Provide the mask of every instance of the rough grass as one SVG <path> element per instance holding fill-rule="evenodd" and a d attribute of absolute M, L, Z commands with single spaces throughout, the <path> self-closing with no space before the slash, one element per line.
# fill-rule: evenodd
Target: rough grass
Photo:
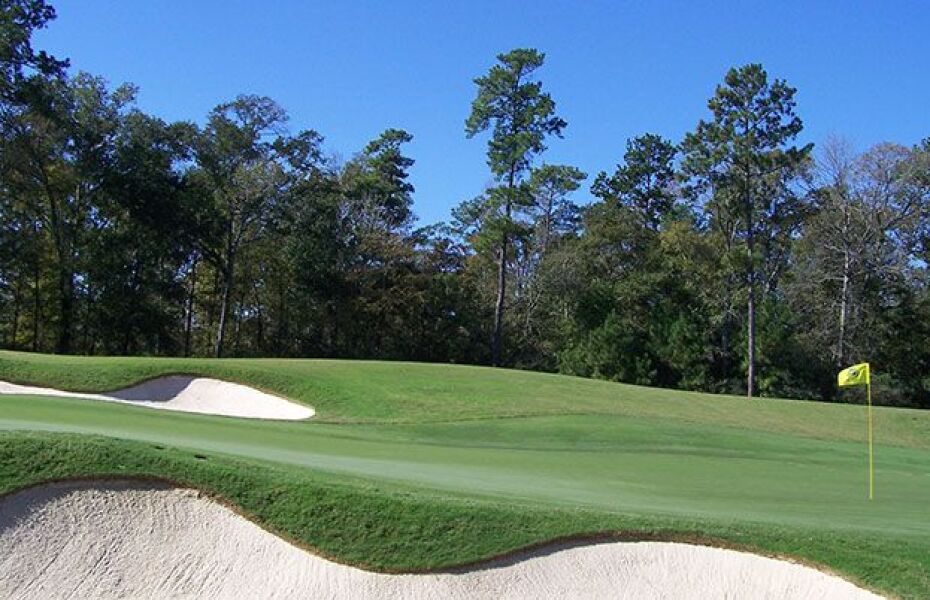
<path fill-rule="evenodd" d="M 277 533 L 338 560 L 381 570 L 422 570 L 472 562 L 558 537 L 604 532 L 641 538 L 692 539 L 794 557 L 838 572 L 863 585 L 901 597 L 930 598 L 930 412 L 881 408 L 877 413 L 877 499 L 867 501 L 864 407 L 690 394 L 540 374 L 454 366 L 338 361 L 99 359 L 0 353 L 0 379 L 86 391 L 113 389 L 168 372 L 198 373 L 255 385 L 315 406 L 323 418 L 307 422 L 262 422 L 176 413 L 77 399 L 0 396 L 0 493 L 55 478 L 103 476 L 157 476 L 195 486 L 226 500 Z"/>

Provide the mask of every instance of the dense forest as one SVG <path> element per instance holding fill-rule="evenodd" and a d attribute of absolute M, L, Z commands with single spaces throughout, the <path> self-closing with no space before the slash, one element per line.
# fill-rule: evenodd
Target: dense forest
<path fill-rule="evenodd" d="M 202 122 L 166 122 L 137 108 L 132 84 L 116 87 L 32 46 L 32 34 L 54 20 L 54 9 L 41 0 L 1 0 L 0 41 L 0 346 L 8 349 L 87 354 L 370 358 L 501 365 L 675 388 L 836 400 L 836 368 L 867 359 L 873 363 L 884 403 L 930 407 L 930 137 L 915 148 L 890 141 L 859 152 L 839 138 L 801 145 L 802 123 L 793 87 L 753 63 L 726 72 L 694 130 L 676 141 L 649 132 L 619 144 L 617 164 L 590 176 L 575 166 L 546 163 L 547 142 L 571 133 L 544 81 L 544 53 L 522 48 L 499 55 L 485 74 L 476 74 L 474 99 L 463 99 L 464 135 L 486 145 L 489 186 L 456 206 L 449 222 L 422 226 L 414 216 L 409 132 L 389 127 L 346 161 L 324 154 L 322 132 L 289 130 L 287 111 L 267 96 L 243 95 L 217 105 Z M 573 197 L 586 184 L 597 200 L 581 207 Z"/>

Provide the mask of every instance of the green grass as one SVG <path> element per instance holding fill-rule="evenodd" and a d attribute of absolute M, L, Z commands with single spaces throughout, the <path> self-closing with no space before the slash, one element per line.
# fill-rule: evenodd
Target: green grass
<path fill-rule="evenodd" d="M 85 391 L 113 389 L 165 373 L 198 373 L 251 384 L 315 406 L 320 417 L 314 422 L 262 422 L 166 412 L 76 399 L 0 396 L 0 492 L 55 478 L 100 475 L 143 475 L 164 477 L 201 488 L 228 501 L 274 531 L 339 560 L 384 570 L 419 570 L 466 563 L 558 537 L 607 531 L 645 537 L 704 539 L 772 554 L 793 556 L 836 571 L 861 584 L 901 597 L 930 598 L 930 412 L 883 408 L 876 409 L 876 501 L 867 501 L 864 407 L 692 394 L 558 376 L 460 366 L 340 361 L 205 360 L 56 357 L 0 352 L 0 379 Z"/>

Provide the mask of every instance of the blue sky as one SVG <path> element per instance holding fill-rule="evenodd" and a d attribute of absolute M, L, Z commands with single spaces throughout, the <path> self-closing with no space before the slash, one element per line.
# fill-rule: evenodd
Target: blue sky
<path fill-rule="evenodd" d="M 482 139 L 466 140 L 462 127 L 474 94 L 473 78 L 487 71 L 497 53 L 516 47 L 537 47 L 548 55 L 540 75 L 569 125 L 562 140 L 553 140 L 544 161 L 576 165 L 593 175 L 618 163 L 628 137 L 651 131 L 677 140 L 707 114 L 706 102 L 729 66 L 761 61 L 772 76 L 784 78 L 798 89 L 798 110 L 806 125 L 803 141 L 821 142 L 830 135 L 843 135 L 861 149 L 883 140 L 912 144 L 930 134 L 930 1 L 619 2 L 581 1 L 386 2 L 271 0 L 160 0 L 156 2 L 108 0 L 53 0 L 60 18 L 37 37 L 38 46 L 71 59 L 73 68 L 104 76 L 114 83 L 129 81 L 141 86 L 140 107 L 165 119 L 202 120 L 211 107 L 244 92 L 271 96 L 291 113 L 292 129 L 314 128 L 326 137 L 326 150 L 347 158 L 386 127 L 401 127 L 416 136 L 408 151 L 417 162 L 412 171 L 416 211 L 423 223 L 448 219 L 450 207 L 479 193 L 489 179 Z"/>

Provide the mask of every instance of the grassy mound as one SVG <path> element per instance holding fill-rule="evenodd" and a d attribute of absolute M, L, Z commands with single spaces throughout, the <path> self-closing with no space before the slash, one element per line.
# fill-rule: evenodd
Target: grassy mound
<path fill-rule="evenodd" d="M 0 379 L 84 391 L 113 389 L 167 373 L 192 373 L 250 384 L 316 407 L 321 422 L 273 423 L 179 414 L 73 399 L 0 396 L 0 492 L 55 478 L 98 476 L 158 476 L 198 487 L 230 502 L 272 530 L 341 561 L 384 570 L 422 570 L 470 562 L 554 538 L 603 531 L 666 539 L 705 539 L 771 554 L 790 555 L 837 571 L 863 585 L 905 597 L 930 597 L 930 413 L 897 409 L 877 409 L 877 499 L 866 500 L 864 409 L 860 406 L 736 398 L 675 392 L 550 375 L 455 366 L 339 361 L 204 360 L 59 357 L 0 352 Z"/>

